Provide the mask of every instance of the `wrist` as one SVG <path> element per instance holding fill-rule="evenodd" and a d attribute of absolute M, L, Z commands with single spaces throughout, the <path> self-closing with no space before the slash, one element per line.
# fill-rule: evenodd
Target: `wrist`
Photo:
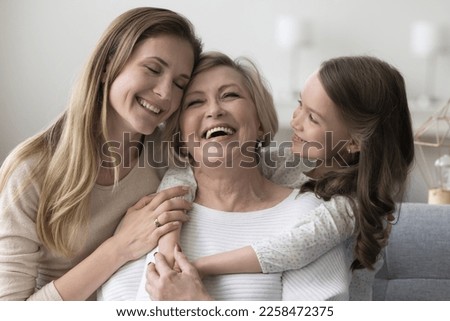
<path fill-rule="evenodd" d="M 210 271 L 208 270 L 207 261 L 205 258 L 200 258 L 192 262 L 192 264 L 198 272 L 199 275 L 201 279 L 210 275 L 211 275 Z"/>
<path fill-rule="evenodd" d="M 132 260 L 130 251 L 126 251 L 122 246 L 117 236 L 112 236 L 103 243 L 98 249 L 103 249 L 113 262 L 110 263 L 112 263 L 119 268 L 126 263 Z"/>

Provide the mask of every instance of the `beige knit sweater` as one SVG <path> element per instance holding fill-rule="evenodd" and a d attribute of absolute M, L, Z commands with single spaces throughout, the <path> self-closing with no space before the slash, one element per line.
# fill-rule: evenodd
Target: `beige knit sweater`
<path fill-rule="evenodd" d="M 35 222 L 39 199 L 40 189 L 38 182 L 32 182 L 15 202 L 13 199 L 14 191 L 20 186 L 28 175 L 34 163 L 31 159 L 22 163 L 13 174 L 9 180 L 6 187 L 0 194 L 0 300 L 62 300 L 52 281 L 61 276 L 89 255 L 101 244 L 112 235 L 116 227 L 127 210 L 143 196 L 155 192 L 161 180 L 164 170 L 157 170 L 149 165 L 148 159 L 144 155 L 153 155 L 147 148 L 147 153 L 142 153 L 140 160 L 127 176 L 120 181 L 117 187 L 96 185 L 90 194 L 90 210 L 91 218 L 89 223 L 87 240 L 81 250 L 75 257 L 68 259 L 51 253 L 47 248 L 43 246 L 37 235 Z"/>

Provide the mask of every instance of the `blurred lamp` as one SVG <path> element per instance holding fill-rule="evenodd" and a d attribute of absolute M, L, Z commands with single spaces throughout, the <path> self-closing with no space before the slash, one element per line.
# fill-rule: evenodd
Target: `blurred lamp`
<path fill-rule="evenodd" d="M 417 21 L 411 25 L 411 40 L 410 38 L 411 49 L 414 55 L 425 60 L 425 91 L 422 96 L 418 99 L 420 104 L 424 107 L 428 107 L 437 100 L 434 95 L 434 87 L 436 67 L 437 56 L 442 47 L 442 42 L 441 33 L 438 26 L 434 23 L 427 21 Z"/>
<path fill-rule="evenodd" d="M 428 196 L 428 203 L 433 204 L 450 204 L 450 99 L 443 107 L 438 110 L 421 125 L 414 134 L 414 142 L 416 146 L 416 150 L 418 163 L 418 167 L 422 174 L 429 189 Z M 435 170 L 430 170 L 430 167 L 426 160 L 424 148 L 433 149 L 438 156 L 433 165 Z"/>
<path fill-rule="evenodd" d="M 275 34 L 275 38 L 278 45 L 282 48 L 289 51 L 289 95 L 294 95 L 294 97 L 298 97 L 299 87 L 297 83 L 300 65 L 300 54 L 302 49 L 311 45 L 312 41 L 311 32 L 311 26 L 309 22 L 305 20 L 300 20 L 290 15 L 281 15 L 276 18 Z"/>

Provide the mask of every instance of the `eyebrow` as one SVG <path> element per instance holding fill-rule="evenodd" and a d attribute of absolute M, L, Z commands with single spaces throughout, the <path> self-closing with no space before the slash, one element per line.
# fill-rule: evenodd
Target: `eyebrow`
<path fill-rule="evenodd" d="M 231 87 L 235 87 L 239 89 L 241 89 L 241 87 L 235 83 L 231 83 L 229 84 L 225 84 L 219 87 L 219 91 L 221 91 L 227 88 Z"/>
<path fill-rule="evenodd" d="M 225 84 L 219 87 L 218 90 L 219 92 L 229 87 L 235 87 L 239 89 L 241 87 L 234 83 L 230 83 L 232 84 Z M 191 95 L 198 94 L 203 94 L 204 92 L 204 90 L 199 89 L 185 94 L 185 97 L 187 97 Z"/>
<path fill-rule="evenodd" d="M 157 56 L 151 56 L 149 57 L 144 58 L 147 59 L 152 59 L 156 60 L 161 64 L 166 67 L 169 67 L 169 64 L 163 59 Z M 191 77 L 189 75 L 185 74 L 182 74 L 179 76 L 188 80 L 190 80 Z"/>

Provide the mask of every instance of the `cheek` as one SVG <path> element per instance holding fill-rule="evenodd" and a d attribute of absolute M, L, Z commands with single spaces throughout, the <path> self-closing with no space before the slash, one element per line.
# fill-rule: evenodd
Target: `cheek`
<path fill-rule="evenodd" d="M 342 153 L 345 149 L 344 148 L 347 141 L 344 136 L 330 132 L 329 131 L 324 138 L 324 142 L 323 144 L 325 148 L 324 147 L 325 158 L 330 159 L 334 157 L 339 154 L 342 155 Z"/>
<path fill-rule="evenodd" d="M 123 85 L 120 78 L 117 78 L 111 85 L 109 89 L 108 95 L 108 99 L 110 103 L 110 104 L 114 105 L 114 103 L 118 101 L 122 95 L 123 87 Z"/>
<path fill-rule="evenodd" d="M 189 115 L 182 114 L 180 117 L 179 121 L 180 127 L 181 137 L 183 141 L 187 141 L 190 136 L 192 139 L 193 134 L 195 131 L 192 125 L 196 123 L 196 121 L 191 118 L 187 116 Z"/>
<path fill-rule="evenodd" d="M 178 109 L 180 107 L 182 98 L 183 96 L 183 92 L 177 88 L 178 89 L 173 89 L 172 95 L 172 99 L 171 103 L 174 108 L 175 108 L 174 110 Z"/>
<path fill-rule="evenodd" d="M 130 95 L 132 92 L 131 88 L 133 88 L 136 79 L 128 77 L 128 74 L 123 73 L 118 75 L 118 77 L 111 83 L 108 94 L 108 99 L 110 104 L 117 107 L 125 104 L 127 99 L 133 95 Z"/>

